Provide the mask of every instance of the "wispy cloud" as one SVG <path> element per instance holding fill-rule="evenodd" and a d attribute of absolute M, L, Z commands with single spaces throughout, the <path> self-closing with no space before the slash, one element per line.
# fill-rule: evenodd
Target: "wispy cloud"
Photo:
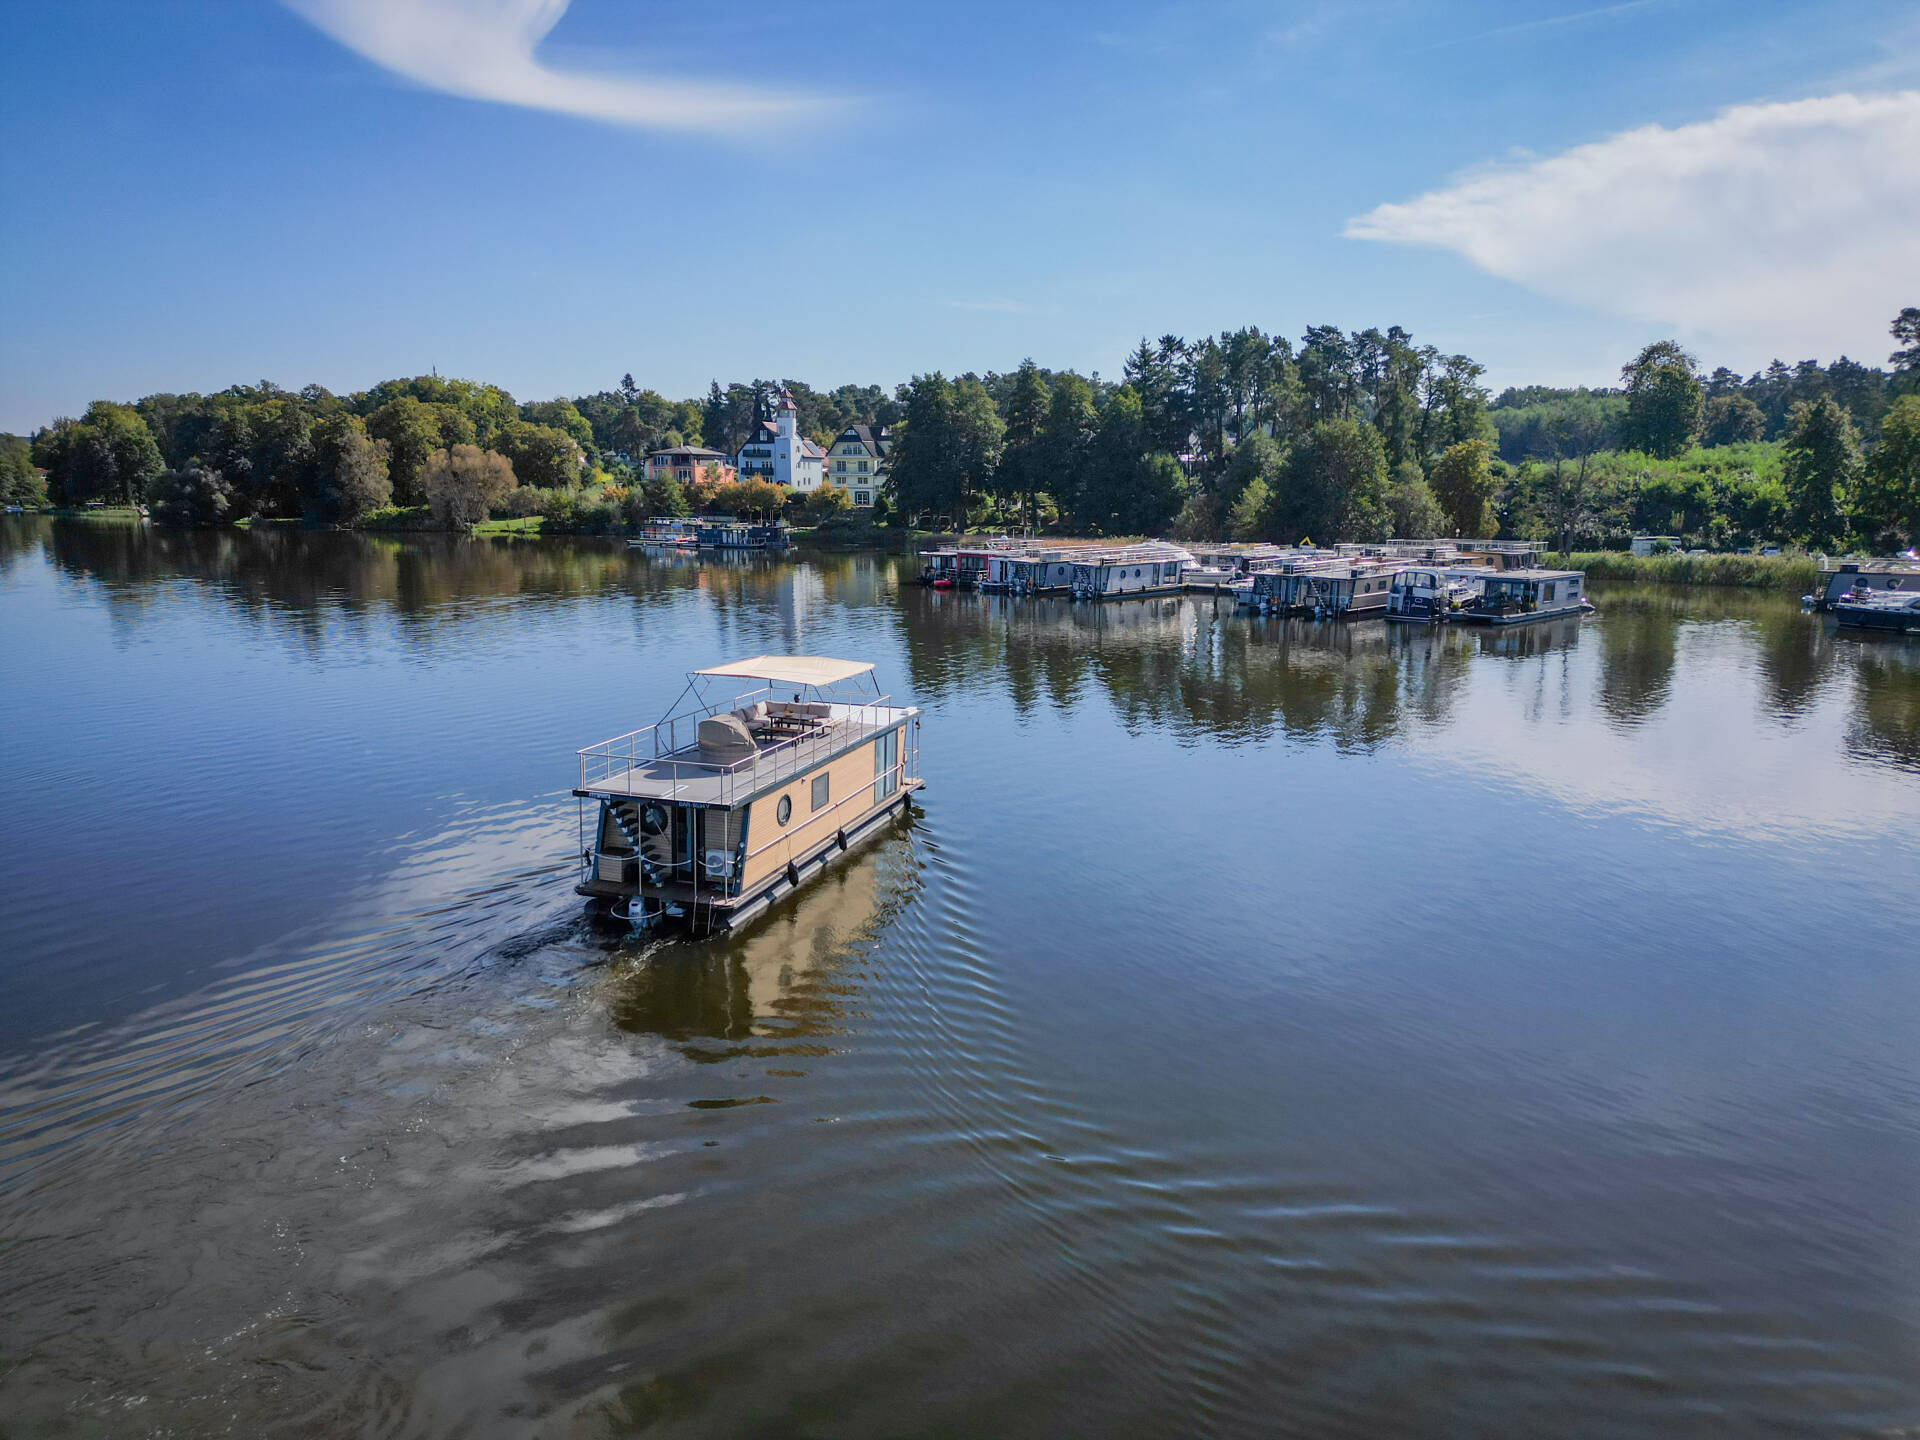
<path fill-rule="evenodd" d="M 552 111 L 620 125 L 689 130 L 739 130 L 760 122 L 824 108 L 830 102 L 785 91 L 559 70 L 543 65 L 534 52 L 568 9 L 571 0 L 283 0 L 286 5 L 336 41 L 386 69 L 435 90 L 462 97 Z"/>
<path fill-rule="evenodd" d="M 1715 344 L 1740 363 L 1850 352 L 1872 358 L 1884 346 L 1888 320 L 1912 298 L 1920 267 L 1920 92 L 1737 106 L 1706 122 L 1672 128 L 1651 125 L 1544 159 L 1487 169 L 1403 204 L 1386 204 L 1348 222 L 1344 234 L 1353 238 L 1452 250 L 1492 274 L 1556 299 L 1676 330 L 1685 338 Z"/>
<path fill-rule="evenodd" d="M 1663 0 L 1621 0 L 1614 3 L 1559 15 L 1541 17 L 1499 26 L 1440 41 L 1423 48 L 1431 50 L 1514 36 L 1615 17 L 1666 2 Z"/>

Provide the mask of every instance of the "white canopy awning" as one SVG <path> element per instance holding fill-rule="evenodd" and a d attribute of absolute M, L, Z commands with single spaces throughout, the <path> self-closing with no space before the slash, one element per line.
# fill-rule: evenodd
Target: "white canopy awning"
<path fill-rule="evenodd" d="M 697 676 L 763 679 L 776 684 L 809 687 L 823 687 L 838 684 L 872 672 L 873 664 L 824 657 L 763 655 L 753 658 L 693 672 Z"/>

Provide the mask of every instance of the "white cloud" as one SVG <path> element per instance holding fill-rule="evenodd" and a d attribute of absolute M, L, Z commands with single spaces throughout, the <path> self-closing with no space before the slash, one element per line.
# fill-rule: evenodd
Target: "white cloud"
<path fill-rule="evenodd" d="M 622 125 L 699 130 L 739 129 L 770 119 L 823 108 L 825 101 L 780 91 L 554 70 L 537 60 L 535 51 L 566 11 L 571 0 L 284 0 L 288 7 L 346 47 L 389 70 L 425 86 L 462 97 L 542 109 Z"/>
<path fill-rule="evenodd" d="M 1403 204 L 1386 204 L 1347 223 L 1347 237 L 1450 249 L 1486 271 L 1554 299 L 1669 329 L 1732 363 L 1750 367 L 1773 357 L 1832 359 L 1843 351 L 1872 364 L 1885 359 L 1888 323 L 1903 305 L 1920 303 L 1920 92 L 1737 106 L 1706 122 L 1673 128 L 1647 126 L 1555 156 L 1485 169 Z"/>

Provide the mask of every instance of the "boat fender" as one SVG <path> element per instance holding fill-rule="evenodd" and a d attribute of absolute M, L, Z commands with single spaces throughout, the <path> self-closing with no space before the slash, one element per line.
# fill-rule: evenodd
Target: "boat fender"
<path fill-rule="evenodd" d="M 786 868 L 786 876 L 789 886 L 797 888 L 800 882 L 800 871 L 797 865 L 790 860 Z"/>

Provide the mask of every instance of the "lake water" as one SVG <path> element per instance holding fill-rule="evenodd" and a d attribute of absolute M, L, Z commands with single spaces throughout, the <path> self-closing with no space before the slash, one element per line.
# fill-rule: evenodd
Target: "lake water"
<path fill-rule="evenodd" d="M 1920 1409 L 1920 644 L 1840 635 L 1785 596 L 1597 589 L 1600 617 L 1499 634 L 1252 620 L 1193 598 L 1085 607 L 921 591 L 903 558 L 831 556 L 743 563 L 648 560 L 611 543 L 413 541 L 297 533 L 201 534 L 9 518 L 0 545 L 0 1433 L 16 1434 L 1581 1436 L 1914 1433 Z M 587 920 L 575 895 L 574 749 L 656 719 L 694 666 L 767 651 L 863 656 L 925 708 L 922 794 L 910 820 L 740 938 L 640 943 Z"/>

